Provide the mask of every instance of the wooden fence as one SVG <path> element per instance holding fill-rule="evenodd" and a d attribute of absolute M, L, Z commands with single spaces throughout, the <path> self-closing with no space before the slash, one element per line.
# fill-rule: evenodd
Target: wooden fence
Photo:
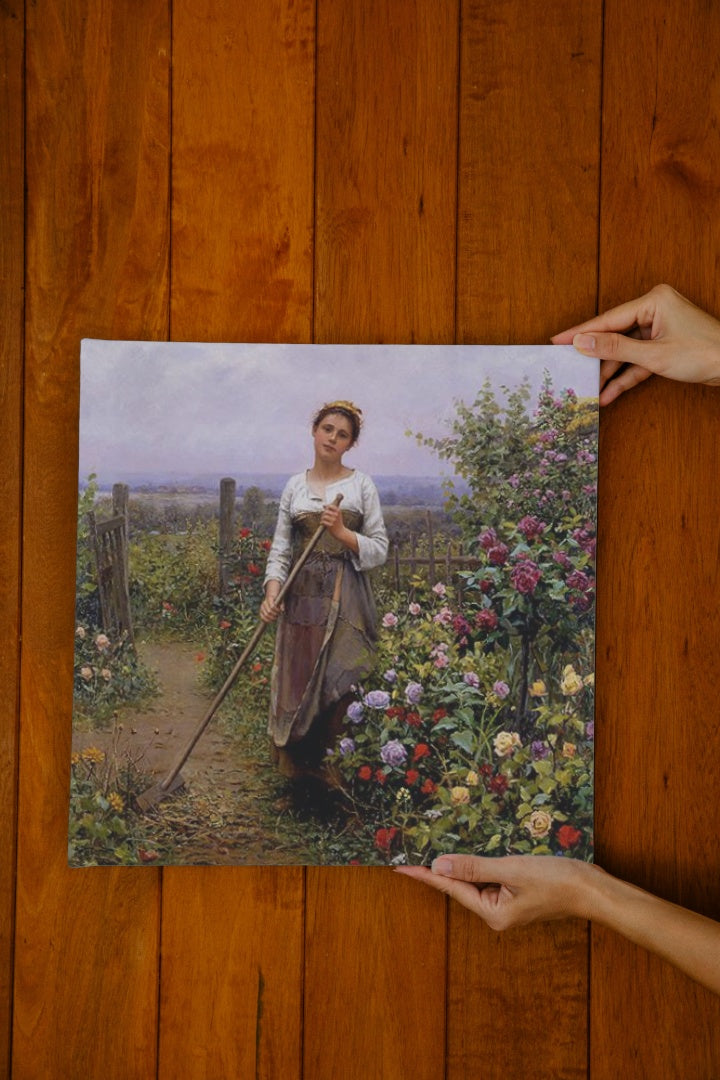
<path fill-rule="evenodd" d="M 115 484 L 112 491 L 113 517 L 100 521 L 93 510 L 87 514 L 91 544 L 94 556 L 98 588 L 101 625 L 105 633 L 115 638 L 124 636 L 134 645 L 134 639 L 129 590 L 129 487 L 124 484 Z"/>

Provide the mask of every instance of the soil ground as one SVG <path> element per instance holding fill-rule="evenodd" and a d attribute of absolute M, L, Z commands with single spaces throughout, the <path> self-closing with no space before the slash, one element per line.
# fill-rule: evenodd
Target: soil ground
<path fill-rule="evenodd" d="M 143 831 L 148 833 L 147 861 L 188 864 L 282 864 L 319 861 L 313 850 L 315 836 L 324 827 L 298 805 L 291 788 L 270 762 L 269 740 L 265 757 L 257 749 L 265 745 L 261 733 L 253 731 L 252 741 L 243 739 L 221 720 L 224 708 L 238 713 L 238 702 L 226 702 L 206 728 L 181 771 L 186 785 L 162 800 L 143 816 Z M 74 731 L 73 751 L 96 745 L 120 765 L 129 760 L 142 772 L 161 780 L 168 773 L 192 737 L 211 703 L 213 695 L 199 686 L 198 647 L 183 641 L 156 641 L 138 646 L 142 661 L 156 675 L 159 695 L 141 709 L 120 709 L 113 725 L 104 729 Z"/>

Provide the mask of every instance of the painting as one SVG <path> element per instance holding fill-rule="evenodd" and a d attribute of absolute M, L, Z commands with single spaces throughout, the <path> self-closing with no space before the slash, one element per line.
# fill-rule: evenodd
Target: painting
<path fill-rule="evenodd" d="M 569 347 L 228 344 L 84 340 L 81 351 L 74 688 L 69 830 L 69 865 L 428 865 L 439 853 L 535 853 L 593 859 L 594 640 L 598 395 L 598 365 Z"/>

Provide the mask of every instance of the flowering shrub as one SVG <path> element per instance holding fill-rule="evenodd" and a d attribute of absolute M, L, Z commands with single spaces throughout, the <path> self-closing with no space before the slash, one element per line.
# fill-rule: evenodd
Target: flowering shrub
<path fill-rule="evenodd" d="M 125 635 L 113 641 L 104 633 L 96 628 L 79 623 L 75 633 L 74 678 L 74 697 L 76 713 L 92 712 L 96 720 L 101 719 L 119 705 L 130 702 L 137 702 L 152 695 L 156 690 L 155 678 L 141 662 Z"/>
<path fill-rule="evenodd" d="M 366 831 L 364 860 L 427 862 L 439 853 L 459 850 L 477 853 L 542 852 L 592 857 L 594 526 L 596 438 L 596 408 L 568 390 L 556 395 L 547 377 L 533 413 L 527 412 L 528 387 L 509 395 L 507 408 L 500 408 L 487 384 L 471 409 L 460 404 L 452 438 L 424 441 L 453 462 L 472 494 L 450 497 L 450 505 L 476 566 L 459 574 L 462 593 L 445 581 L 384 602 L 379 662 L 372 683 L 359 688 L 345 718 L 353 748 L 327 756 L 336 780 Z"/>
<path fill-rule="evenodd" d="M 150 778 L 142 774 L 132 760 L 128 759 L 119 765 L 114 742 L 110 754 L 96 746 L 89 746 L 72 754 L 71 763 L 68 854 L 69 864 L 76 866 L 125 864 L 130 865 L 143 860 L 143 842 L 151 846 L 144 837 L 144 826 L 133 810 L 134 797 L 148 786 Z M 121 729 L 114 731 L 115 742 Z"/>

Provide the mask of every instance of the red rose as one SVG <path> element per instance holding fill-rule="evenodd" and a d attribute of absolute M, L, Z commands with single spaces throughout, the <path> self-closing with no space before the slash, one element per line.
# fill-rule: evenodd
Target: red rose
<path fill-rule="evenodd" d="M 416 712 L 411 712 L 406 715 L 405 719 L 408 725 L 415 727 L 421 727 L 422 721 L 420 715 Z"/>
<path fill-rule="evenodd" d="M 503 543 L 499 543 L 488 550 L 488 558 L 491 564 L 498 566 L 503 566 L 507 561 L 509 550 L 507 546 Z"/>
<path fill-rule="evenodd" d="M 577 845 L 582 836 L 581 831 L 574 827 L 566 824 L 561 826 L 558 830 L 556 835 L 558 842 L 563 849 L 568 849 Z"/>
<path fill-rule="evenodd" d="M 241 539 L 245 539 L 251 535 L 251 529 L 246 527 L 240 529 L 239 536 Z"/>
<path fill-rule="evenodd" d="M 406 785 L 411 786 L 416 783 L 420 776 L 419 771 L 412 769 L 406 771 L 405 777 Z"/>
<path fill-rule="evenodd" d="M 261 571 L 259 566 L 253 562 L 249 563 L 247 568 L 249 573 L 255 576 L 260 575 Z"/>
<path fill-rule="evenodd" d="M 224 630 L 230 628 L 231 624 L 228 620 L 223 620 L 219 622 L 220 629 Z"/>
<path fill-rule="evenodd" d="M 508 790 L 509 782 L 507 778 L 502 774 L 498 774 L 491 779 L 489 786 L 491 791 L 495 794 L 502 795 Z"/>
<path fill-rule="evenodd" d="M 269 551 L 272 545 L 272 540 L 266 539 L 261 541 L 260 546 L 263 551 Z"/>
<path fill-rule="evenodd" d="M 392 706 L 385 710 L 386 716 L 391 719 L 404 719 L 405 715 L 405 711 L 404 707 L 400 706 Z"/>
<path fill-rule="evenodd" d="M 365 781 L 369 781 L 372 777 L 372 768 L 368 765 L 364 765 L 359 768 L 358 772 L 358 776 L 361 780 Z"/>
<path fill-rule="evenodd" d="M 376 780 L 381 786 L 385 784 L 387 779 L 386 775 L 382 769 L 377 769 L 375 775 Z"/>
<path fill-rule="evenodd" d="M 497 628 L 498 622 L 498 616 L 495 610 L 488 608 L 484 608 L 477 613 L 475 620 L 477 626 L 481 629 L 491 631 Z"/>
<path fill-rule="evenodd" d="M 375 837 L 375 846 L 382 852 L 389 852 L 392 844 L 399 831 L 395 826 L 388 829 L 382 828 L 377 830 Z"/>
<path fill-rule="evenodd" d="M 424 743 L 420 743 L 415 746 L 412 759 L 414 763 L 419 761 L 431 755 L 431 751 L 428 745 Z"/>
<path fill-rule="evenodd" d="M 440 707 L 434 711 L 432 719 L 433 724 L 437 723 L 441 720 L 447 717 L 447 711 L 444 707 Z"/>
<path fill-rule="evenodd" d="M 437 785 L 431 779 L 427 779 L 423 784 L 420 791 L 424 794 L 434 794 L 437 789 Z"/>

